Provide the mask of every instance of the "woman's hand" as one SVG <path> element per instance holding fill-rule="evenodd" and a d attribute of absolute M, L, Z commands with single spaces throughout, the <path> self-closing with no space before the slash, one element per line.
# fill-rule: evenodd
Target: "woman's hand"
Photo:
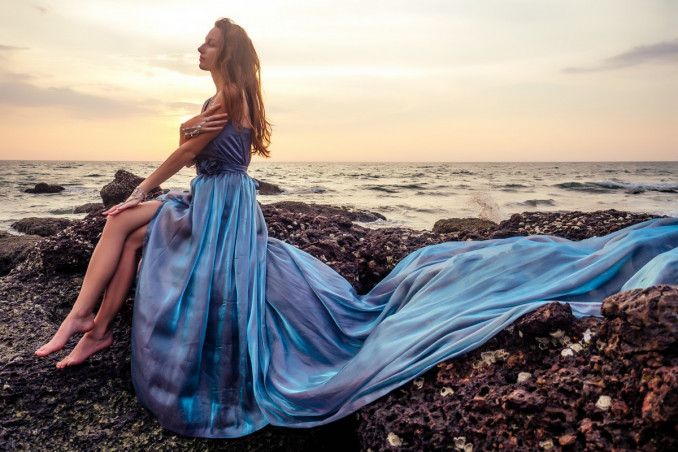
<path fill-rule="evenodd" d="M 146 196 L 146 192 L 140 187 L 142 186 L 137 186 L 133 191 L 131 195 L 123 202 L 113 207 L 102 213 L 103 215 L 108 216 L 112 216 L 117 214 L 129 208 L 133 207 L 137 205 L 144 200 Z"/>
<path fill-rule="evenodd" d="M 134 207 L 139 204 L 143 200 L 139 199 L 130 199 L 118 204 L 103 212 L 102 215 L 107 216 L 113 216 L 127 209 Z"/>
<path fill-rule="evenodd" d="M 181 125 L 181 131 L 183 135 L 182 139 L 189 139 L 194 137 L 201 133 L 217 132 L 221 131 L 228 121 L 228 114 L 226 113 L 215 114 L 221 106 L 219 104 L 215 104 L 214 106 L 207 108 L 204 112 L 190 119 Z"/>

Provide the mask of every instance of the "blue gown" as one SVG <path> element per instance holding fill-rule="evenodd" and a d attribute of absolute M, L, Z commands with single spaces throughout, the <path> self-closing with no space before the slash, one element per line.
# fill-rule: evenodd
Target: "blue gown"
<path fill-rule="evenodd" d="M 183 435 L 206 437 L 238 437 L 270 424 L 295 427 L 315 426 L 341 418 L 428 370 L 437 363 L 475 349 L 524 314 L 555 300 L 570 303 L 576 315 L 597 315 L 603 298 L 619 291 L 662 283 L 678 284 L 678 218 L 652 220 L 603 237 L 574 242 L 555 237 L 537 236 L 470 242 L 450 242 L 423 248 L 407 256 L 368 294 L 359 296 L 339 274 L 307 253 L 268 236 L 264 219 L 255 198 L 257 184 L 245 173 L 250 160 L 250 129 L 236 130 L 230 123 L 199 155 L 189 195 L 168 195 L 147 229 L 134 309 L 132 339 L 132 377 L 139 401 L 157 416 L 161 425 Z"/>

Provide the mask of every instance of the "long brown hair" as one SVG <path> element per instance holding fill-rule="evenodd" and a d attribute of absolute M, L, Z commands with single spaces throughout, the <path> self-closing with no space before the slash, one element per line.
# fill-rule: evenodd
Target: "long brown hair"
<path fill-rule="evenodd" d="M 244 29 L 226 17 L 215 21 L 215 27 L 219 28 L 222 33 L 217 60 L 217 64 L 225 82 L 222 92 L 224 106 L 235 126 L 239 127 L 244 115 L 242 92 L 246 95 L 250 110 L 250 120 L 252 127 L 252 152 L 268 158 L 270 154 L 267 148 L 270 144 L 271 130 L 271 125 L 266 118 L 261 91 L 259 58 L 250 39 Z"/>

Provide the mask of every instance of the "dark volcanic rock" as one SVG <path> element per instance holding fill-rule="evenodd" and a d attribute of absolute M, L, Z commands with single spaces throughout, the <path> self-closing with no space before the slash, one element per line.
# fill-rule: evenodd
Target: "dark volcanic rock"
<path fill-rule="evenodd" d="M 259 194 L 264 195 L 274 195 L 279 194 L 285 192 L 279 186 L 256 179 L 258 186 L 257 190 Z"/>
<path fill-rule="evenodd" d="M 266 205 L 266 207 L 278 209 L 306 215 L 331 217 L 336 216 L 344 217 L 350 221 L 369 222 L 380 220 L 385 220 L 384 216 L 378 213 L 357 209 L 353 209 L 320 204 L 307 204 L 302 202 L 290 201 L 279 202 Z"/>
<path fill-rule="evenodd" d="M 74 207 L 73 213 L 92 213 L 97 212 L 104 209 L 104 204 L 102 203 L 87 203 L 82 205 L 75 208 Z"/>
<path fill-rule="evenodd" d="M 116 204 L 125 201 L 133 191 L 135 187 L 139 185 L 144 179 L 124 170 L 119 170 L 115 173 L 114 180 L 102 188 L 100 192 L 105 208 L 109 208 Z M 147 194 L 147 199 L 151 199 L 156 197 L 163 192 L 159 187 Z"/>
<path fill-rule="evenodd" d="M 0 231 L 0 276 L 6 275 L 18 264 L 24 260 L 27 256 L 31 247 L 41 240 L 41 236 L 31 235 L 20 235 L 22 236 L 8 234 Z"/>
<path fill-rule="evenodd" d="M 76 223 L 55 235 L 46 238 L 39 242 L 33 247 L 25 261 L 16 267 L 17 271 L 27 274 L 73 273 L 85 270 L 92 253 L 100 237 L 106 218 L 100 215 L 92 215 Z"/>
<path fill-rule="evenodd" d="M 484 231 L 484 230 L 496 228 L 497 224 L 494 222 L 489 220 L 477 218 L 453 218 L 449 219 L 443 219 L 436 221 L 432 229 L 433 232 L 438 233 L 443 233 L 458 232 L 476 230 Z"/>
<path fill-rule="evenodd" d="M 597 236 L 603 236 L 632 225 L 657 217 L 656 215 L 622 212 L 612 209 L 607 211 L 585 212 L 527 212 L 512 215 L 510 219 L 501 222 L 492 233 L 491 238 L 503 238 L 515 236 L 534 235 L 554 235 L 572 240 L 581 240 Z"/>
<path fill-rule="evenodd" d="M 476 350 L 437 366 L 423 375 L 359 411 L 359 433 L 363 450 L 442 450 L 452 444 L 456 450 L 590 450 L 678 450 L 678 351 L 676 347 L 678 286 L 658 286 L 616 294 L 605 301 L 604 318 L 573 318 L 568 307 L 552 303 L 524 317 Z"/>
<path fill-rule="evenodd" d="M 30 193 L 40 194 L 49 193 L 57 193 L 66 189 L 62 186 L 56 185 L 52 185 L 45 183 L 37 183 L 33 189 L 27 189 L 23 192 Z"/>
<path fill-rule="evenodd" d="M 61 231 L 72 224 L 74 221 L 63 218 L 41 218 L 32 217 L 19 220 L 10 226 L 19 232 L 45 237 L 53 235 Z"/>
<path fill-rule="evenodd" d="M 678 353 L 678 291 L 670 286 L 659 286 L 646 290 L 636 290 L 614 295 L 606 299 L 602 305 L 601 312 L 607 319 L 600 332 L 601 339 L 605 341 L 607 345 L 604 351 L 612 357 L 627 357 L 640 354 L 644 355 L 653 352 L 663 353 L 668 350 Z"/>

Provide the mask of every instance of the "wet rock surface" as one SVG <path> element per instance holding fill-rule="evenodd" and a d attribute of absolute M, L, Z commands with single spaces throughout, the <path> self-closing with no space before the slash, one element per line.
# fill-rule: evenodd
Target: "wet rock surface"
<path fill-rule="evenodd" d="M 138 404 L 130 380 L 129 343 L 133 294 L 129 296 L 114 326 L 115 343 L 82 365 L 60 371 L 53 367 L 77 343 L 74 337 L 62 351 L 44 359 L 33 356 L 33 350 L 50 338 L 75 301 L 88 262 L 106 219 L 96 212 L 63 230 L 28 247 L 27 258 L 0 280 L 0 442 L 5 450 L 321 450 L 331 447 L 336 450 L 429 450 L 451 446 L 461 450 L 473 444 L 474 449 L 548 447 L 574 450 L 615 447 L 663 450 L 674 446 L 676 377 L 675 322 L 669 315 L 674 288 L 653 288 L 662 294 L 643 294 L 652 308 L 641 309 L 642 301 L 626 302 L 629 292 L 610 304 L 608 318 L 573 319 L 566 307 L 552 304 L 520 320 L 480 349 L 440 365 L 420 378 L 345 419 L 322 427 L 307 429 L 267 428 L 241 439 L 213 440 L 181 437 L 159 427 L 155 418 Z M 458 231 L 444 234 L 395 228 L 369 229 L 354 223 L 357 219 L 344 209 L 279 203 L 262 207 L 272 236 L 290 242 L 331 265 L 361 292 L 367 292 L 405 256 L 420 247 L 449 240 L 488 239 L 498 234 L 521 235 L 550 228 L 560 235 L 577 239 L 608 233 L 651 217 L 614 211 L 586 213 L 519 214 L 491 229 Z M 628 351 L 656 331 L 658 336 L 651 347 L 635 352 Z M 137 183 L 127 179 L 129 192 Z M 639 328 L 633 336 L 628 325 Z M 561 354 L 567 347 L 573 354 Z"/>
<path fill-rule="evenodd" d="M 478 230 L 482 231 L 488 229 L 495 229 L 497 225 L 495 222 L 489 220 L 477 218 L 453 218 L 449 219 L 443 219 L 436 221 L 432 229 L 433 232 L 440 233 L 457 232 L 473 230 Z"/>
<path fill-rule="evenodd" d="M 28 193 L 41 194 L 58 193 L 66 189 L 62 186 L 43 183 L 38 183 L 31 189 L 25 189 L 24 192 Z"/>
<path fill-rule="evenodd" d="M 35 235 L 23 235 L 19 236 L 10 234 L 0 231 L 0 276 L 7 274 L 12 269 L 21 262 L 25 260 L 32 246 L 43 238 Z"/>
<path fill-rule="evenodd" d="M 301 202 L 291 201 L 282 201 L 264 206 L 265 209 L 270 209 L 272 208 L 297 214 L 302 216 L 306 215 L 315 217 L 319 215 L 325 217 L 339 216 L 344 217 L 344 221 L 346 220 L 362 222 L 370 222 L 380 220 L 385 220 L 385 217 L 381 214 L 365 210 L 321 204 L 309 204 Z"/>
<path fill-rule="evenodd" d="M 262 195 L 272 195 L 279 194 L 285 192 L 280 187 L 274 184 L 255 179 L 258 185 L 257 192 Z"/>
<path fill-rule="evenodd" d="M 678 349 L 675 344 L 678 333 L 678 286 L 657 286 L 618 294 L 605 300 L 604 318 L 573 318 L 567 305 L 549 304 L 524 317 L 478 349 L 460 357 L 438 365 L 423 375 L 359 411 L 360 422 L 358 429 L 362 450 L 441 450 L 450 448 L 457 450 L 640 450 L 656 451 L 678 450 Z M 395 437 L 399 446 L 392 446 Z"/>
<path fill-rule="evenodd" d="M 94 212 L 101 211 L 105 208 L 103 203 L 87 203 L 82 205 L 75 208 L 74 208 L 73 212 L 74 214 L 81 213 L 92 213 Z"/>
<path fill-rule="evenodd" d="M 52 218 L 54 217 L 44 218 L 30 217 L 19 220 L 10 226 L 19 232 L 32 235 L 36 235 L 44 237 L 53 235 L 61 231 L 72 224 L 74 221 L 63 218 Z"/>

